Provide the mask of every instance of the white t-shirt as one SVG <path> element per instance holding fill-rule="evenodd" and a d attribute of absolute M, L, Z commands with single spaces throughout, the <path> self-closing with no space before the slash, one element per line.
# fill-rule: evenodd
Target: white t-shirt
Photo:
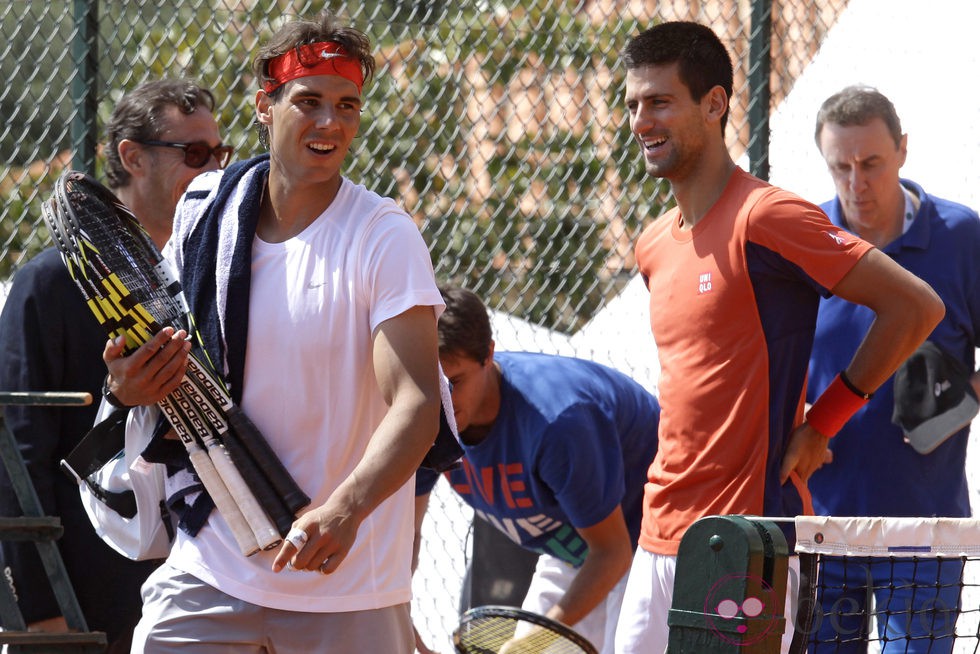
<path fill-rule="evenodd" d="M 372 366 L 372 332 L 382 322 L 418 305 L 433 306 L 438 315 L 444 305 L 435 280 L 427 249 L 415 224 L 395 203 L 345 179 L 335 200 L 306 230 L 283 243 L 265 243 L 256 237 L 253 245 L 249 319 L 242 406 L 302 488 L 312 498 L 311 508 L 321 505 L 360 460 L 373 433 L 387 409 L 377 385 Z M 195 538 L 180 531 L 168 562 L 228 594 L 254 604 L 285 610 L 320 612 L 367 610 L 408 602 L 411 597 L 411 555 L 413 536 L 413 483 L 408 483 L 383 503 L 361 524 L 354 546 L 338 569 L 329 576 L 287 567 L 277 574 L 270 570 L 277 549 L 243 558 L 223 519 L 216 510 Z"/>

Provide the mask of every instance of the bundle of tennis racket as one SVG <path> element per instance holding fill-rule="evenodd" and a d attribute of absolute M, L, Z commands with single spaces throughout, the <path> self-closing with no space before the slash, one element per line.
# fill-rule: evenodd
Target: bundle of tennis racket
<path fill-rule="evenodd" d="M 134 351 L 165 327 L 186 331 L 192 343 L 187 369 L 177 389 L 157 404 L 185 447 L 196 473 L 232 532 L 241 551 L 246 556 L 276 547 L 291 527 L 297 511 L 311 503 L 255 426 L 231 399 L 225 385 L 207 356 L 175 274 L 133 214 L 106 188 L 84 173 L 68 170 L 58 178 L 51 198 L 42 205 L 42 215 L 69 271 L 93 313 L 112 338 L 125 337 L 125 355 Z"/>
<path fill-rule="evenodd" d="M 597 650 L 589 641 L 566 625 L 541 615 L 514 607 L 489 605 L 474 608 L 465 612 L 459 625 L 452 635 L 453 644 L 458 654 L 597 654 Z"/>

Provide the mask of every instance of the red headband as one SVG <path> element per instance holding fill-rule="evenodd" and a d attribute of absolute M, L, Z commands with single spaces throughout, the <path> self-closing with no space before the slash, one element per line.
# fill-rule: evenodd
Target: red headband
<path fill-rule="evenodd" d="M 354 82 L 360 94 L 363 84 L 363 72 L 359 62 L 348 55 L 347 51 L 337 42 L 321 42 L 295 48 L 269 61 L 268 70 L 273 81 L 266 82 L 263 88 L 266 93 L 270 93 L 287 82 L 301 77 L 319 75 L 337 75 Z"/>

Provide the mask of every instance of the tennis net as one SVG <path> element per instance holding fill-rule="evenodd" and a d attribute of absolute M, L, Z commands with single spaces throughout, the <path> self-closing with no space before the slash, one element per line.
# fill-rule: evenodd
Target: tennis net
<path fill-rule="evenodd" d="M 826 654 L 837 652 L 974 652 L 980 652 L 980 521 L 973 519 L 922 518 L 853 518 L 797 517 L 796 522 L 796 552 L 801 556 L 793 651 Z"/>
<path fill-rule="evenodd" d="M 785 627 L 793 631 L 791 654 L 878 653 L 980 654 L 980 520 L 944 518 L 854 518 L 801 516 L 794 519 L 773 519 L 738 516 L 711 516 L 694 523 L 682 541 L 678 556 L 673 605 L 668 616 L 671 632 L 668 654 L 680 652 L 758 654 L 785 651 L 790 641 L 788 635 L 780 643 Z M 795 536 L 795 560 L 791 558 L 785 533 Z"/>

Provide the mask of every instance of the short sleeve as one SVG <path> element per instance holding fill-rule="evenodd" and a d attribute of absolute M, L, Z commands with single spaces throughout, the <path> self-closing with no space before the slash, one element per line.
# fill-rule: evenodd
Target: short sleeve
<path fill-rule="evenodd" d="M 444 303 L 436 285 L 433 268 L 427 247 L 418 229 L 411 219 L 392 204 L 391 209 L 382 213 L 368 236 L 364 260 L 369 277 L 365 287 L 372 296 L 370 300 L 371 311 L 370 326 L 372 331 L 382 322 L 400 314 L 415 306 L 434 306 L 436 318 L 441 314 Z"/>
<path fill-rule="evenodd" d="M 774 187 L 768 187 L 749 213 L 747 235 L 749 242 L 759 245 L 773 252 L 786 261 L 796 266 L 823 288 L 832 289 L 873 246 L 860 238 L 833 224 L 820 208 L 790 193 Z"/>

